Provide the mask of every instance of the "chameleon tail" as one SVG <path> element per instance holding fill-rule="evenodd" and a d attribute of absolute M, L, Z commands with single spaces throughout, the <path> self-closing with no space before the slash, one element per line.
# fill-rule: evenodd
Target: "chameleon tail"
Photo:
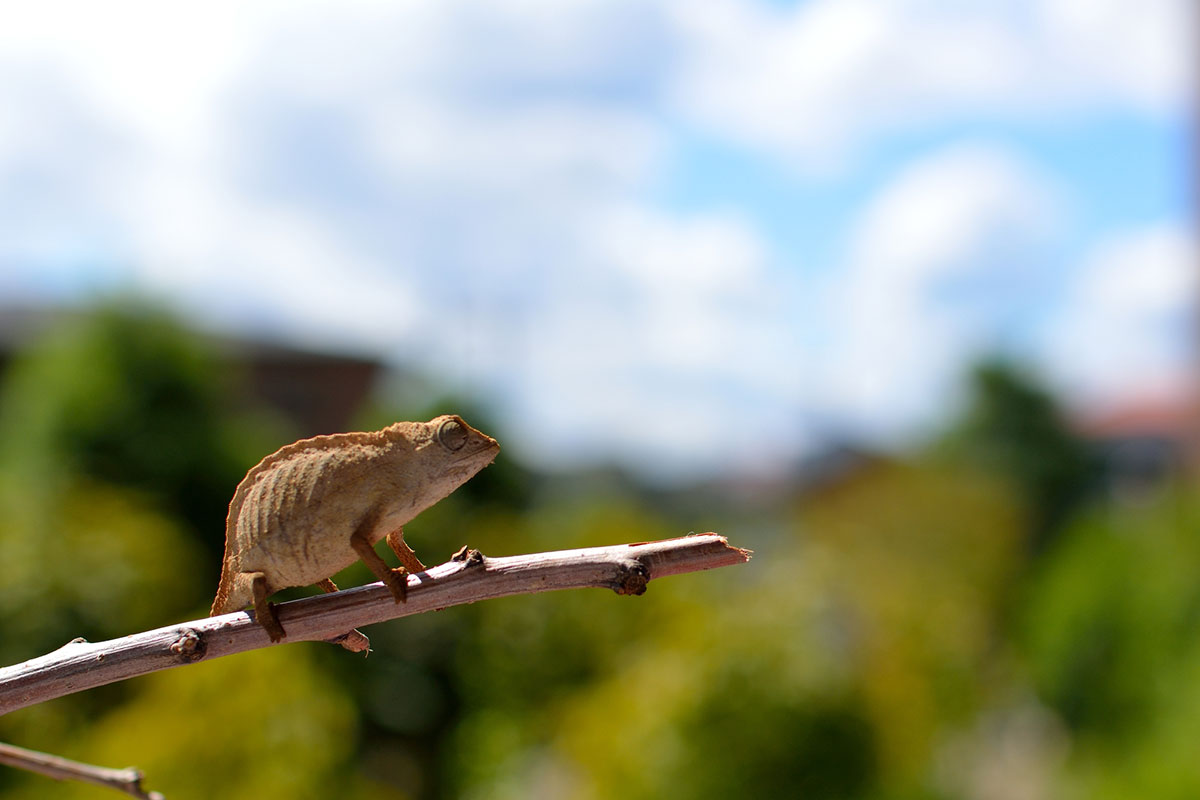
<path fill-rule="evenodd" d="M 253 602 L 253 588 L 252 583 L 245 573 L 232 571 L 226 566 L 222 571 L 215 600 L 210 611 L 210 616 L 215 616 L 243 609 Z"/>

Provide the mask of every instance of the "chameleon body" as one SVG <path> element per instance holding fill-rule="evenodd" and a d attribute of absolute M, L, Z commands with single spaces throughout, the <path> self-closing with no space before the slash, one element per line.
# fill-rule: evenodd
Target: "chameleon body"
<path fill-rule="evenodd" d="M 221 576 L 211 615 L 230 613 L 254 603 L 257 619 L 275 642 L 286 635 L 266 597 L 284 588 L 316 584 L 327 590 L 336 590 L 329 577 L 360 559 L 390 588 L 398 603 L 404 599 L 406 569 L 390 569 L 372 546 L 385 536 L 409 571 L 425 569 L 402 539 L 402 525 L 455 490 L 493 460 L 500 449 L 497 442 L 451 414 L 425 422 L 398 422 L 379 431 L 336 434 L 302 440 L 279 449 L 251 469 L 235 490 L 226 521 L 226 542 Z"/>

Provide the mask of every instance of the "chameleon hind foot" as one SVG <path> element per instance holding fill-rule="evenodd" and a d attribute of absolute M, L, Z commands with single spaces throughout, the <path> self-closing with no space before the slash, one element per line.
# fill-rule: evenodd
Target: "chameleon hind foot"
<path fill-rule="evenodd" d="M 347 632 L 324 640 L 329 643 L 338 645 L 351 652 L 361 652 L 365 654 L 369 653 L 370 643 L 368 637 L 356 628 Z M 326 593 L 333 593 L 339 591 L 337 585 L 330 579 L 326 578 L 315 585 Z"/>
<path fill-rule="evenodd" d="M 408 571 L 403 567 L 398 567 L 389 570 L 387 576 L 382 578 L 382 582 L 387 586 L 393 597 L 396 603 L 401 603 L 406 602 L 407 590 L 407 581 Z"/>
<path fill-rule="evenodd" d="M 258 572 L 251 575 L 255 615 L 255 619 L 264 629 L 272 642 L 279 642 L 287 635 L 278 619 L 275 604 L 266 600 L 269 594 L 265 574 Z"/>

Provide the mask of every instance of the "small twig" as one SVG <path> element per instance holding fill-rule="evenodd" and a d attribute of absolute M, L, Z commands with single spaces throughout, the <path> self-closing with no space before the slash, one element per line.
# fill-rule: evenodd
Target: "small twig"
<path fill-rule="evenodd" d="M 32 771 L 57 780 L 76 780 L 117 790 L 142 800 L 165 800 L 161 793 L 142 790 L 141 783 L 143 776 L 136 768 L 113 769 L 94 766 L 0 742 L 0 764 Z"/>
<path fill-rule="evenodd" d="M 620 594 L 641 594 L 650 579 L 746 562 L 751 552 L 730 546 L 724 537 L 710 533 L 668 540 L 489 559 L 476 551 L 462 551 L 454 560 L 408 577 L 408 600 L 396 605 L 389 590 L 379 583 L 280 604 L 277 611 L 289 642 L 327 640 L 363 625 L 486 599 L 564 589 L 591 587 L 612 588 Z M 156 671 L 273 645 L 268 636 L 247 611 L 182 623 L 94 644 L 76 640 L 51 653 L 0 670 L 0 714 L 84 690 Z"/>

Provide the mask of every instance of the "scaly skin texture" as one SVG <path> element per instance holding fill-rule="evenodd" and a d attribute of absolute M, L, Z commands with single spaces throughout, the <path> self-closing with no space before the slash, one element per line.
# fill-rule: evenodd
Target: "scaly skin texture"
<path fill-rule="evenodd" d="M 466 424 L 459 416 L 444 415 L 427 422 L 398 422 L 379 431 L 336 434 L 297 441 L 264 458 L 240 483 L 228 510 L 223 568 L 211 616 L 237 611 L 253 603 L 258 620 L 275 642 L 285 635 L 266 597 L 282 588 L 318 584 L 327 591 L 336 589 L 329 577 L 361 558 L 390 588 L 398 603 L 404 599 L 406 569 L 390 570 L 372 547 L 384 536 L 409 570 L 424 569 L 402 539 L 402 525 L 446 496 L 492 461 L 500 449 L 496 441 Z"/>

